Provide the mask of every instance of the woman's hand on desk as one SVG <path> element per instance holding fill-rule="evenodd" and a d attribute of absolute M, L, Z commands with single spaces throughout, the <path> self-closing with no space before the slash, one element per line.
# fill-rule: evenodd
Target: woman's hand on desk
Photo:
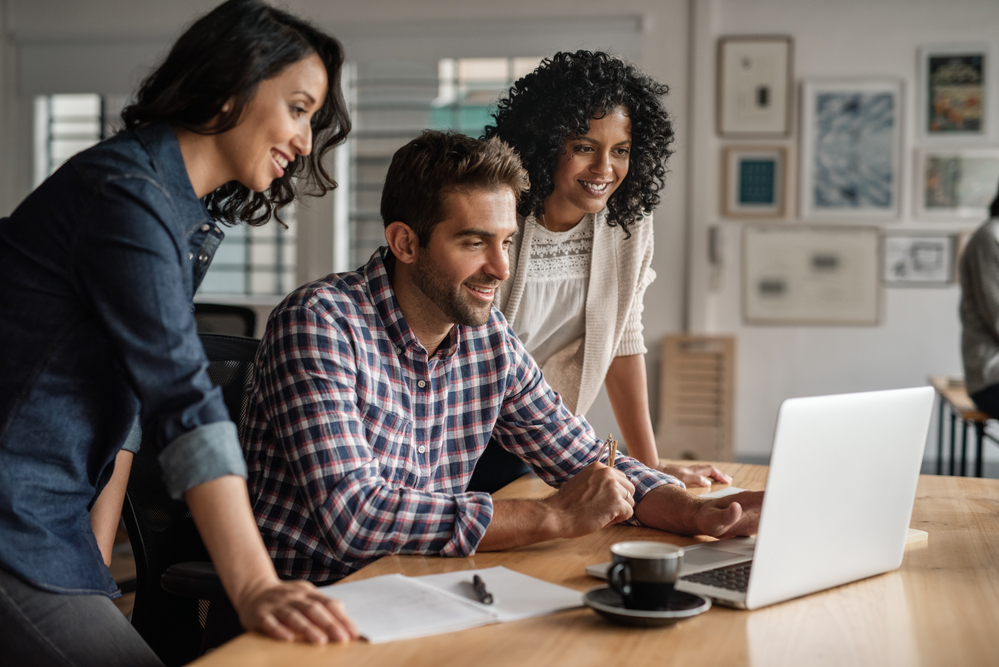
<path fill-rule="evenodd" d="M 313 643 L 324 643 L 328 641 L 345 642 L 358 636 L 358 630 L 346 613 L 342 603 L 324 596 L 312 583 L 304 581 L 278 581 L 262 585 L 259 589 L 248 593 L 238 610 L 241 624 L 248 630 L 255 630 L 284 641 L 294 641 L 297 637 Z"/>
<path fill-rule="evenodd" d="M 660 471 L 675 477 L 688 486 L 710 487 L 713 480 L 722 484 L 731 484 L 732 478 L 712 465 L 704 464 L 684 466 L 661 462 L 655 467 Z"/>

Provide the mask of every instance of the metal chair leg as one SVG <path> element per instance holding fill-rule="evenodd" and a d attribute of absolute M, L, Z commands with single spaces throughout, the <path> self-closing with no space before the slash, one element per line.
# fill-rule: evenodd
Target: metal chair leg
<path fill-rule="evenodd" d="M 975 472 L 975 476 L 980 478 L 983 477 L 983 443 L 985 436 L 985 422 L 978 422 L 976 425 L 976 451 Z"/>
<path fill-rule="evenodd" d="M 955 476 L 956 454 L 956 439 L 957 435 L 956 426 L 956 417 L 952 409 L 950 412 L 950 447 L 949 476 Z"/>
<path fill-rule="evenodd" d="M 945 401 L 940 396 L 938 411 L 938 433 L 937 452 L 936 475 L 943 475 L 944 441 L 944 415 Z"/>
<path fill-rule="evenodd" d="M 968 436 L 968 422 L 962 419 L 962 433 L 961 450 L 960 471 L 959 475 L 963 477 L 967 475 L 967 468 L 966 464 L 967 456 L 967 449 L 969 437 Z"/>

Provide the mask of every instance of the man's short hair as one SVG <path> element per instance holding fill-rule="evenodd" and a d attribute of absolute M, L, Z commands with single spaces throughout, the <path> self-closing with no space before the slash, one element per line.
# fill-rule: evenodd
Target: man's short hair
<path fill-rule="evenodd" d="M 500 139 L 478 140 L 456 132 L 427 130 L 395 153 L 388 171 L 382 194 L 380 209 L 385 227 L 395 221 L 405 222 L 416 234 L 421 247 L 427 247 L 435 226 L 445 218 L 447 198 L 456 192 L 477 189 L 495 190 L 505 187 L 510 188 L 517 200 L 529 187 L 528 175 L 515 152 Z"/>

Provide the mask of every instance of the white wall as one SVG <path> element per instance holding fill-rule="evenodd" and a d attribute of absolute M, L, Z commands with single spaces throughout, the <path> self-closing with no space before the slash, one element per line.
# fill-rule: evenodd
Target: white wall
<path fill-rule="evenodd" d="M 736 141 L 722 141 L 708 122 L 695 128 L 692 206 L 694 219 L 690 322 L 694 331 L 731 334 L 737 336 L 736 451 L 743 455 L 764 455 L 769 452 L 778 405 L 786 397 L 920 385 L 930 373 L 962 374 L 959 347 L 958 288 L 885 288 L 881 325 L 874 327 L 779 327 L 745 326 L 741 320 L 740 275 L 741 223 L 719 221 L 721 148 Z M 697 2 L 697 68 L 703 77 L 713 76 L 715 43 L 719 35 L 778 34 L 793 36 L 796 81 L 818 77 L 835 78 L 892 77 L 904 80 L 900 220 L 882 223 L 885 228 L 954 231 L 975 227 L 980 221 L 926 221 L 913 218 L 914 150 L 919 144 L 915 124 L 918 48 L 950 42 L 988 42 L 993 60 L 999 55 L 999 4 L 993 0 L 950 0 L 944 3 L 919 0 L 840 0 L 820 3 L 789 0 L 706 0 Z M 712 287 L 706 253 L 707 228 L 720 224 L 724 263 L 718 285 Z M 712 119 L 715 91 L 695 91 L 695 116 Z M 989 123 L 999 126 L 998 79 L 993 72 L 987 75 L 992 88 L 987 107 Z M 794 152 L 799 149 L 796 136 L 782 143 Z"/>
<path fill-rule="evenodd" d="M 738 338 L 736 451 L 746 456 L 768 452 L 778 403 L 787 396 L 920 384 L 929 372 L 960 373 L 956 288 L 886 290 L 882 326 L 866 328 L 749 327 L 741 325 L 738 263 L 741 223 L 720 221 L 718 183 L 722 142 L 714 133 L 716 37 L 729 34 L 789 34 L 794 38 L 796 78 L 894 76 L 905 80 L 904 151 L 902 165 L 902 218 L 889 228 L 960 229 L 967 223 L 928 223 L 911 219 L 917 48 L 943 42 L 990 42 L 993 60 L 999 57 L 999 1 L 986 0 L 829 0 L 820 3 L 797 0 L 619 0 L 612 4 L 597 0 L 511 0 L 501 3 L 434 0 L 284 0 L 289 9 L 314 19 L 349 44 L 369 34 L 508 23 L 515 18 L 539 21 L 639 17 L 642 28 L 637 60 L 650 74 L 672 87 L 667 103 L 674 115 L 678 139 L 663 202 L 658 211 L 655 268 L 659 277 L 646 296 L 645 323 L 653 406 L 658 379 L 659 339 L 688 325 L 696 332 L 735 334 Z M 216 3 L 212 0 L 0 0 L 0 215 L 6 215 L 29 190 L 31 169 L 30 101 L 17 95 L 17 83 L 18 49 L 52 44 L 66 48 L 94 43 L 143 44 L 150 51 L 169 44 L 187 22 Z M 721 226 L 725 263 L 716 290 L 710 287 L 706 255 L 707 228 Z M 589 414 L 599 432 L 618 431 L 604 397 Z M 999 80 L 992 75 L 991 122 L 997 126 Z M 136 61 L 129 79 L 134 83 L 150 63 Z M 309 259 L 318 270 L 324 259 Z M 784 143 L 796 150 L 794 138 Z"/>
<path fill-rule="evenodd" d="M 619 24 L 622 18 L 637 18 L 641 26 L 641 41 L 633 48 L 638 61 L 651 75 L 672 87 L 667 103 L 675 115 L 679 140 L 663 201 L 657 212 L 657 243 L 654 267 L 660 277 L 647 298 L 646 335 L 650 349 L 650 385 L 656 390 L 658 342 L 665 333 L 682 329 L 684 284 L 685 152 L 687 93 L 687 0 L 619 0 L 612 4 L 595 0 L 509 0 L 503 3 L 461 2 L 450 0 L 289 0 L 280 3 L 326 28 L 343 40 L 348 50 L 370 51 L 368 40 L 395 33 L 403 36 L 426 31 L 433 35 L 454 26 L 456 32 L 473 33 L 519 21 L 566 22 L 606 18 L 608 23 Z M 115 86 L 113 79 L 127 78 L 133 87 L 155 58 L 194 16 L 217 4 L 212 0 L 44 0 L 1 0 L 8 11 L 2 28 L 5 40 L 23 51 L 75 53 L 82 63 L 93 53 L 92 45 L 110 45 L 132 55 L 131 74 L 123 74 L 121 61 L 100 68 L 108 80 L 102 87 Z M 0 184 L 9 181 L 11 186 L 0 190 L 0 215 L 7 215 L 30 188 L 30 140 L 30 115 L 16 118 L 5 116 L 4 125 L 11 128 L 0 148 Z M 3 74 L 4 101 L 15 106 L 27 103 L 12 92 L 16 84 L 22 91 L 44 86 L 33 68 L 26 73 L 29 80 L 12 81 L 18 63 L 14 52 Z M 608 404 L 602 397 L 589 414 L 600 431 L 618 431 Z M 323 259 L 316 260 L 316 243 L 311 241 L 307 260 L 319 276 Z M 72 72 L 54 73 L 66 87 L 75 82 Z M 329 216 L 329 207 L 323 203 L 312 208 Z M 302 230 L 312 240 L 322 230 Z M 27 141 L 7 141 L 7 136 L 29 137 Z M 406 57 L 404 53 L 385 53 L 385 58 Z M 397 49 L 405 48 L 405 39 L 399 38 Z"/>

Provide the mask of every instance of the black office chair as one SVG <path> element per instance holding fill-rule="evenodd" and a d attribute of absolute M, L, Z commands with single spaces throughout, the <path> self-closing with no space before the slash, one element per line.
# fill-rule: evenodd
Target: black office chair
<path fill-rule="evenodd" d="M 199 334 L 209 333 L 248 337 L 254 336 L 256 327 L 256 313 L 248 307 L 224 304 L 196 303 L 194 309 L 194 313 Z"/>
<path fill-rule="evenodd" d="M 123 512 L 136 563 L 136 594 L 131 623 L 168 667 L 185 664 L 240 632 L 239 622 L 216 575 L 185 502 L 170 499 L 162 481 L 156 451 L 144 442 L 133 461 Z M 250 377 L 259 340 L 214 334 L 200 334 L 209 362 L 208 373 L 213 382 L 221 387 L 230 416 L 241 431 L 247 408 L 246 387 Z"/>

